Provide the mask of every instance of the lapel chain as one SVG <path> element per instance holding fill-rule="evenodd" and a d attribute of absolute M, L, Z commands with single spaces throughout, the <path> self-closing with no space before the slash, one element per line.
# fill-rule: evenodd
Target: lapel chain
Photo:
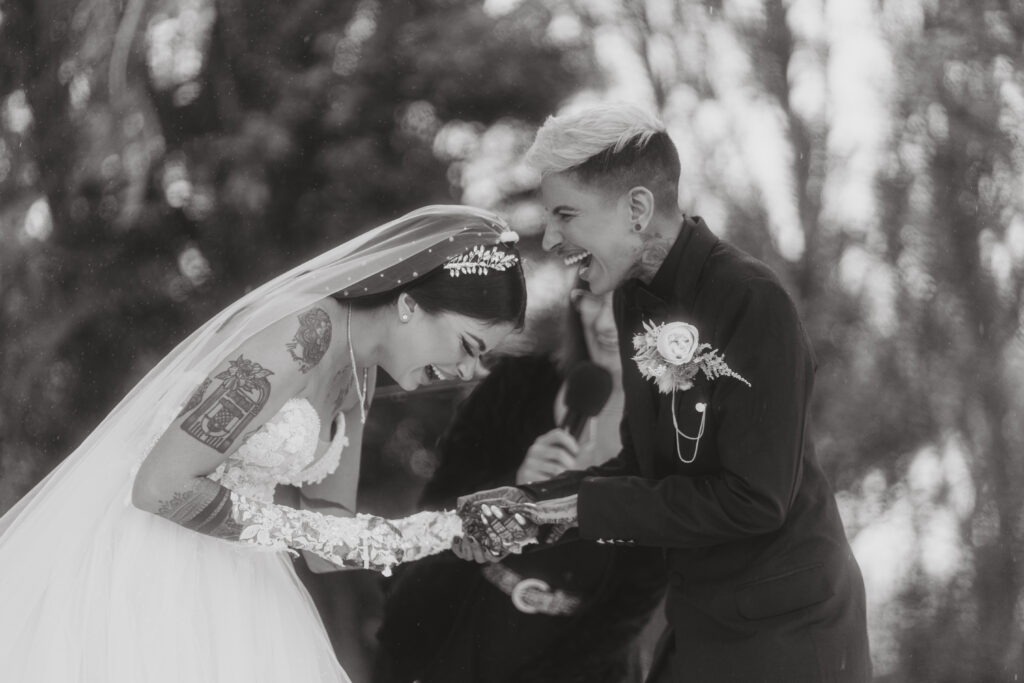
<path fill-rule="evenodd" d="M 697 435 L 694 437 L 688 435 L 681 431 L 678 424 L 676 414 L 676 393 L 673 389 L 672 396 L 672 416 L 675 432 L 675 436 L 677 455 L 680 461 L 685 464 L 690 464 L 695 460 L 699 446 L 699 442 L 704 433 L 707 407 L 705 403 L 699 402 L 695 404 L 695 410 L 701 414 L 701 420 Z M 681 451 L 680 442 L 680 437 L 694 442 L 693 451 L 689 459 L 684 458 Z"/>

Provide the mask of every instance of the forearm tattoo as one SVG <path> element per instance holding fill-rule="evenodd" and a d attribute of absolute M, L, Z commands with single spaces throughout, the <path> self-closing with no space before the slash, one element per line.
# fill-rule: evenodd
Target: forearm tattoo
<path fill-rule="evenodd" d="M 324 357 L 331 341 L 332 331 L 331 321 L 327 313 L 323 309 L 315 308 L 298 316 L 299 328 L 292 341 L 287 343 L 286 347 L 293 359 L 299 363 L 300 371 L 304 374 L 317 365 Z"/>
<path fill-rule="evenodd" d="M 215 376 L 221 383 L 204 399 L 200 398 L 198 406 L 191 411 L 181 425 L 181 429 L 197 440 L 221 453 L 226 453 L 248 425 L 269 401 L 271 385 L 267 377 L 274 373 L 259 364 L 240 355 L 237 360 L 229 361 L 229 369 Z"/>
<path fill-rule="evenodd" d="M 175 494 L 170 500 L 162 502 L 157 514 L 194 531 L 219 538 L 238 541 L 241 531 L 241 526 L 235 522 L 232 513 L 232 503 L 228 489 L 206 478 L 200 478 L 189 482 L 186 489 Z"/>

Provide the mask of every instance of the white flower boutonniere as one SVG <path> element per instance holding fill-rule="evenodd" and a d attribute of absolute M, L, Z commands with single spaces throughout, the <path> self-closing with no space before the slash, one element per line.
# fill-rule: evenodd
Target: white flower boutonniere
<path fill-rule="evenodd" d="M 654 381 L 661 393 L 672 395 L 672 412 L 676 435 L 677 454 L 682 462 L 691 463 L 696 457 L 699 441 L 704 432 L 707 406 L 703 403 L 695 403 L 694 410 L 702 415 L 697 436 L 689 436 L 680 430 L 676 419 L 675 392 L 690 389 L 698 372 L 703 372 L 710 381 L 720 377 L 731 377 L 751 387 L 748 381 L 729 367 L 721 353 L 706 343 L 700 343 L 699 333 L 696 326 L 679 321 L 656 325 L 652 322 L 643 322 L 645 333 L 634 335 L 633 342 L 636 353 L 633 358 L 643 378 Z M 693 454 L 688 458 L 684 458 L 681 452 L 679 437 L 694 442 Z"/>
<path fill-rule="evenodd" d="M 644 322 L 645 333 L 634 335 L 633 342 L 637 354 L 633 358 L 643 376 L 655 382 L 660 392 L 666 394 L 691 389 L 696 374 L 702 371 L 709 380 L 721 377 L 731 377 L 751 386 L 747 380 L 729 368 L 721 354 L 706 343 L 700 343 L 698 330 L 695 326 L 682 322 L 672 322 L 659 325 Z"/>

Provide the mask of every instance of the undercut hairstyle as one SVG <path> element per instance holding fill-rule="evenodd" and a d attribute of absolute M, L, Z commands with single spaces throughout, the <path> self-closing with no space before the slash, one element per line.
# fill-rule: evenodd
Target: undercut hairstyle
<path fill-rule="evenodd" d="M 674 212 L 678 210 L 678 188 L 680 173 L 680 162 L 677 149 L 660 121 L 644 109 L 629 104 L 604 104 L 576 112 L 548 118 L 539 130 L 526 156 L 526 162 L 544 176 L 564 172 L 582 184 L 606 190 L 618 195 L 636 186 L 646 187 L 655 197 L 658 210 Z"/>
<path fill-rule="evenodd" d="M 338 301 L 363 310 L 381 307 L 394 303 L 402 292 L 407 292 L 426 313 L 435 314 L 450 312 L 478 320 L 489 325 L 511 323 L 516 330 L 521 330 L 525 324 L 526 301 L 526 290 L 525 279 L 518 250 L 510 245 L 500 245 L 499 248 L 516 256 L 516 262 L 503 271 L 489 269 L 486 273 L 468 274 L 461 277 L 452 277 L 442 264 L 416 279 L 379 294 Z"/>

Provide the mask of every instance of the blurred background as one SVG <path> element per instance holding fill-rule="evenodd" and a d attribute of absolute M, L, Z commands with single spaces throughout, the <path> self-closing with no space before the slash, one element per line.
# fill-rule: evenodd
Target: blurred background
<path fill-rule="evenodd" d="M 820 362 L 813 416 L 819 456 L 832 479 L 865 580 L 878 682 L 996 682 L 1024 680 L 1024 328 L 1024 2 L 1015 0 L 544 0 L 0 0 L 0 513 L 69 453 L 150 367 L 194 328 L 248 289 L 330 246 L 423 204 L 460 202 L 504 211 L 525 238 L 533 323 L 514 345 L 543 347 L 544 313 L 564 297 L 567 273 L 538 250 L 537 178 L 520 162 L 537 126 L 550 114 L 601 100 L 627 100 L 651 107 L 666 121 L 683 158 L 682 208 L 776 269 L 800 307 Z M 373 407 L 360 491 L 365 510 L 405 515 L 437 463 L 431 447 L 464 388 L 403 396 L 383 386 Z M 360 682 L 379 607 L 379 579 L 351 571 L 316 593 L 348 673 Z"/>

